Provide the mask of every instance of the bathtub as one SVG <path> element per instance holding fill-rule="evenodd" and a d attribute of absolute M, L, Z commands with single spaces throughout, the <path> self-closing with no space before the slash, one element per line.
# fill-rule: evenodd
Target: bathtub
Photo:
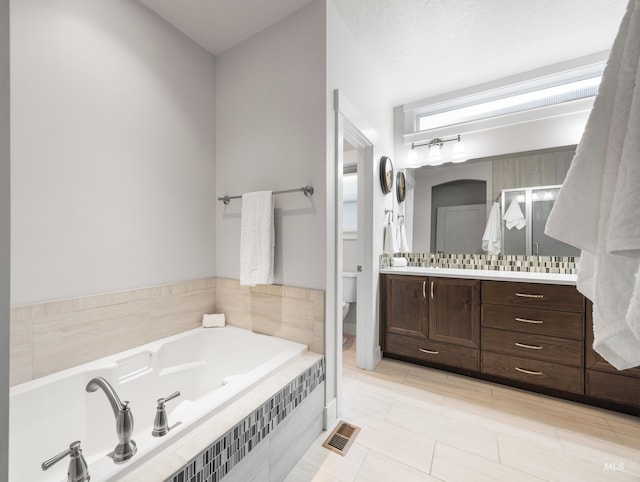
<path fill-rule="evenodd" d="M 114 481 L 224 407 L 266 377 L 308 352 L 305 345 L 229 326 L 222 328 L 198 328 L 60 372 L 12 387 L 10 391 L 10 424 L 9 481 L 65 481 L 69 459 L 62 460 L 45 472 L 40 467 L 41 463 L 68 448 L 70 443 L 80 439 L 92 482 Z M 123 401 L 128 400 L 134 419 L 133 439 L 137 445 L 137 454 L 127 461 L 116 464 L 108 455 L 118 443 L 113 412 L 103 391 L 88 393 L 85 388 L 90 379 L 100 376 L 108 380 Z M 151 436 L 158 398 L 166 397 L 177 390 L 181 392 L 180 397 L 166 403 L 169 424 L 172 428 L 167 435 L 158 438 Z"/>

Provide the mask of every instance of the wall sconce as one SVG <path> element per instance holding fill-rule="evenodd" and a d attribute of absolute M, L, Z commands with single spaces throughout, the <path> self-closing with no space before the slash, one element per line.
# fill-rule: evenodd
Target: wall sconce
<path fill-rule="evenodd" d="M 407 159 L 407 167 L 419 167 L 423 165 L 432 166 L 440 165 L 446 162 L 460 163 L 466 161 L 464 146 L 460 134 L 450 139 L 435 138 L 430 141 L 421 143 L 412 143 Z M 424 146 L 429 146 L 429 151 L 426 163 L 420 163 L 417 152 L 415 148 Z M 453 141 L 457 141 L 453 147 L 450 157 L 444 157 L 443 152 L 444 143 Z"/>

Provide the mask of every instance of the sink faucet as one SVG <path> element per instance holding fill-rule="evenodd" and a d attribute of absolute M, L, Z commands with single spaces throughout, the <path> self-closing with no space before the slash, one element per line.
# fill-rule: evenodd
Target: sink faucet
<path fill-rule="evenodd" d="M 114 413 L 116 421 L 116 430 L 119 443 L 115 448 L 113 454 L 113 458 L 115 462 L 122 462 L 127 460 L 135 455 L 137 448 L 135 443 L 131 438 L 133 432 L 134 422 L 128 401 L 121 402 L 117 394 L 108 381 L 101 377 L 97 377 L 90 380 L 86 387 L 86 392 L 93 392 L 100 388 L 103 390 L 108 399 Z"/>

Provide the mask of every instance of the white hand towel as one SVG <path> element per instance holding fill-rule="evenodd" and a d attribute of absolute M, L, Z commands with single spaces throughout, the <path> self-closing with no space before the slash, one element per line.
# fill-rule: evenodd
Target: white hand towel
<path fill-rule="evenodd" d="M 499 202 L 494 202 L 492 206 L 482 239 L 482 249 L 489 254 L 500 254 L 501 250 L 501 230 L 500 207 Z"/>
<path fill-rule="evenodd" d="M 392 255 L 397 252 L 397 248 L 396 243 L 394 229 L 394 223 L 391 221 L 389 221 L 385 229 L 384 236 L 384 251 L 390 255 Z"/>
<path fill-rule="evenodd" d="M 400 252 L 407 253 L 409 252 L 409 250 L 404 220 L 403 219 L 400 225 L 400 237 L 399 235 Z"/>
<path fill-rule="evenodd" d="M 576 288 L 593 301 L 594 349 L 619 370 L 640 366 L 640 194 L 640 163 L 637 156 L 640 148 L 640 1 L 630 0 L 604 72 L 601 84 L 581 140 L 569 171 L 547 222 L 545 233 L 582 249 Z"/>
<path fill-rule="evenodd" d="M 225 327 L 225 314 L 203 314 L 202 326 L 206 328 L 215 327 Z"/>
<path fill-rule="evenodd" d="M 247 286 L 254 286 L 258 284 L 273 284 L 274 247 L 273 199 L 271 191 L 260 191 L 243 194 L 242 199 L 240 255 L 240 285 Z"/>
<path fill-rule="evenodd" d="M 391 266 L 394 267 L 406 267 L 408 264 L 407 259 L 403 257 L 392 257 L 391 260 Z"/>
<path fill-rule="evenodd" d="M 519 204 L 515 197 L 510 204 L 503 218 L 506 222 L 506 226 L 509 230 L 514 227 L 519 230 L 523 228 L 526 224 L 526 220 L 522 212 Z"/>

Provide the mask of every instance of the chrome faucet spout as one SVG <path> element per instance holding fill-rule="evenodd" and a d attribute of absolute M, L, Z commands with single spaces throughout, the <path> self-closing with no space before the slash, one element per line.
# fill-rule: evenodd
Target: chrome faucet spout
<path fill-rule="evenodd" d="M 86 387 L 86 392 L 93 392 L 100 388 L 103 390 L 112 408 L 115 417 L 117 418 L 120 412 L 124 406 L 117 394 L 113 388 L 107 380 L 101 377 L 97 377 L 90 380 Z"/>
<path fill-rule="evenodd" d="M 122 462 L 127 460 L 135 455 L 137 448 L 135 443 L 131 438 L 133 433 L 134 421 L 129 405 L 128 401 L 122 402 L 113 388 L 108 381 L 101 377 L 97 377 L 90 380 L 86 387 L 86 392 L 93 392 L 100 388 L 103 390 L 111 406 L 115 416 L 116 431 L 119 443 L 115 448 L 112 455 L 115 462 Z"/>

